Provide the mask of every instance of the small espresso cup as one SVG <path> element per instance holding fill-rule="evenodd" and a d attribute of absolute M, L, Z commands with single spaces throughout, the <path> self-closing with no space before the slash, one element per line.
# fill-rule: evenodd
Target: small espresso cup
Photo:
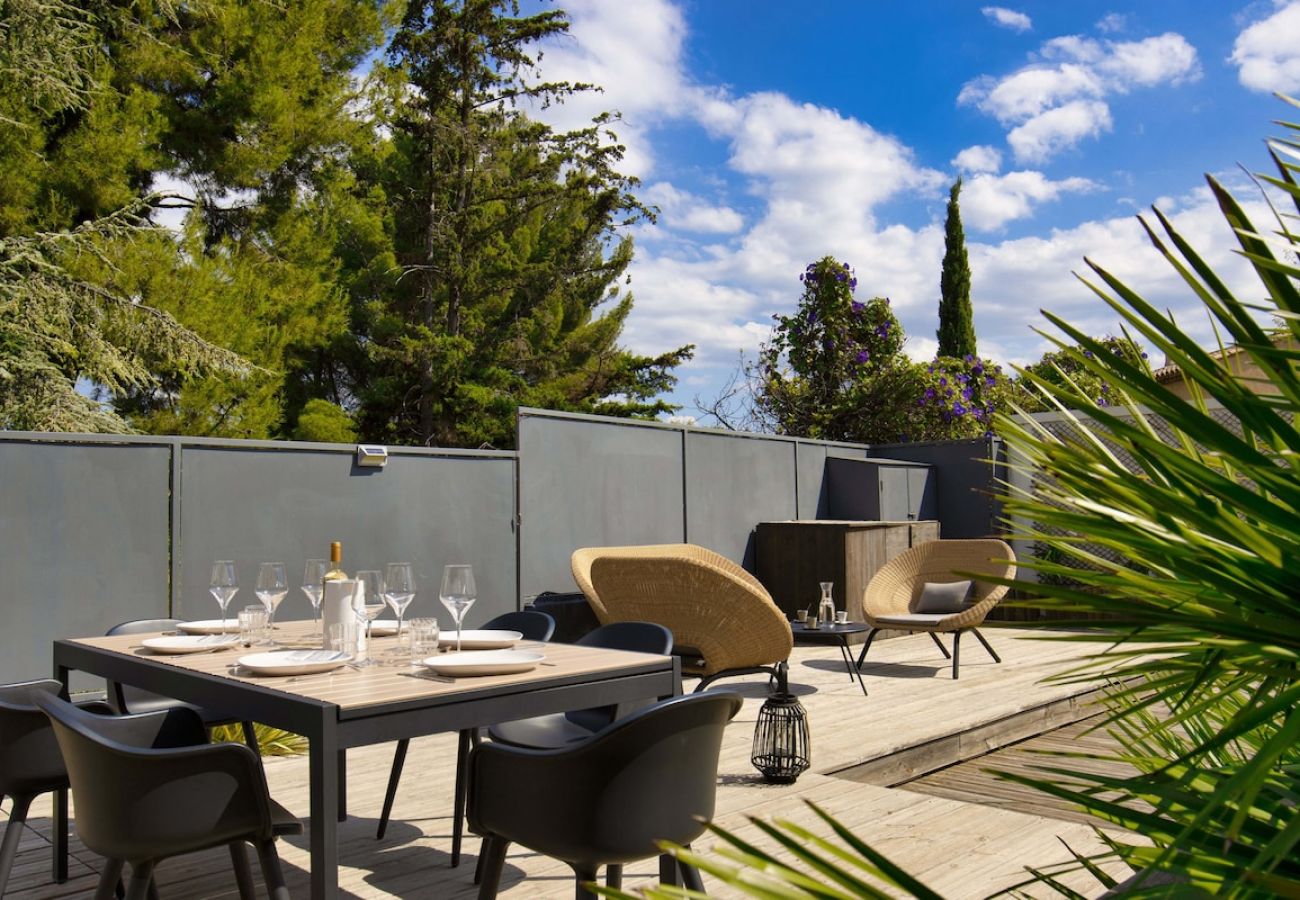
<path fill-rule="evenodd" d="M 808 619 L 808 609 L 800 609 L 796 611 L 796 618 L 798 622 L 802 623 L 806 623 Z"/>
<path fill-rule="evenodd" d="M 848 610 L 837 610 L 835 616 L 835 624 L 842 625 L 848 624 Z"/>

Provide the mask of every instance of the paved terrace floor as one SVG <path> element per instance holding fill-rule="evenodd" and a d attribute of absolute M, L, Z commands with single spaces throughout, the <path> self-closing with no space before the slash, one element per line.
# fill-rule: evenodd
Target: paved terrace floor
<path fill-rule="evenodd" d="M 1068 857 L 1062 841 L 1080 852 L 1100 845 L 1089 826 L 881 786 L 959 756 L 966 757 L 1081 715 L 1080 687 L 1042 684 L 1044 677 L 1068 669 L 1088 645 L 1027 639 L 1038 632 L 1023 628 L 984 629 L 1005 662 L 996 665 L 969 636 L 965 642 L 960 681 L 952 682 L 950 667 L 926 635 L 912 635 L 875 643 L 864 671 L 869 697 L 850 681 L 836 647 L 797 647 L 791 661 L 791 682 L 810 715 L 814 767 L 793 786 L 764 785 L 749 763 L 753 727 L 766 687 L 766 678 L 754 676 L 717 685 L 742 692 L 746 704 L 727 731 L 722 754 L 717 821 L 752 840 L 760 837 L 746 816 L 784 817 L 812 825 L 814 817 L 801 801 L 816 801 L 898 863 L 948 898 L 983 897 L 1023 880 L 1025 865 L 1040 867 Z M 472 878 L 478 841 L 470 836 L 460 868 L 449 868 L 455 734 L 413 740 L 387 838 L 376 842 L 374 832 L 391 759 L 391 745 L 349 752 L 349 820 L 340 826 L 341 896 L 361 898 L 456 898 L 476 896 Z M 89 896 L 99 861 L 74 838 L 70 880 L 62 886 L 50 883 L 50 802 L 34 804 L 7 896 L 46 898 Z M 157 874 L 162 899 L 236 897 L 226 850 L 220 849 L 164 862 Z M 512 900 L 573 896 L 572 875 L 566 866 L 512 846 L 499 895 Z M 266 768 L 273 796 L 289 808 L 306 814 L 308 791 L 306 758 L 268 759 Z M 291 892 L 306 897 L 309 861 L 303 837 L 279 842 Z M 653 859 L 625 869 L 626 888 L 653 883 L 658 867 Z M 1085 895 L 1100 895 L 1100 887 L 1086 875 L 1070 882 Z M 865 762 L 867 783 L 843 777 Z M 715 881 L 705 877 L 711 894 L 735 896 Z"/>

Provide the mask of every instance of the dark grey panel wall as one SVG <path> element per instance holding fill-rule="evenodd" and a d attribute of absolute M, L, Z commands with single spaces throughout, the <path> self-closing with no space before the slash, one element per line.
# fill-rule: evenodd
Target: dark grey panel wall
<path fill-rule="evenodd" d="M 830 514 L 830 502 L 825 475 L 825 462 L 827 458 L 861 459 L 867 455 L 867 448 L 861 445 L 827 444 L 800 440 L 797 445 L 798 509 L 796 518 L 803 519 L 827 518 Z"/>
<path fill-rule="evenodd" d="M 206 590 L 211 564 L 217 558 L 234 558 L 239 568 L 241 591 L 231 603 L 232 610 L 257 601 L 252 589 L 260 561 L 285 561 L 294 588 L 278 614 L 286 619 L 310 617 L 311 607 L 298 588 L 305 558 L 327 556 L 330 540 L 343 540 L 345 570 L 382 569 L 388 561 L 411 561 L 415 566 L 420 591 L 406 615 L 437 615 L 447 624 L 448 615 L 436 598 L 443 564 L 468 563 L 474 566 L 479 595 L 466 620 L 470 625 L 516 607 L 515 462 L 513 455 L 430 455 L 393 449 L 384 469 L 356 468 L 350 450 L 248 449 L 185 446 L 180 462 L 181 507 L 176 602 L 177 615 L 188 618 L 214 618 L 220 609 Z"/>
<path fill-rule="evenodd" d="M 574 549 L 591 546 L 677 542 L 684 541 L 682 431 L 673 427 L 529 411 L 520 413 L 518 441 L 520 460 L 520 589 L 524 598 L 546 590 L 575 590 L 568 559 Z"/>
<path fill-rule="evenodd" d="M 166 614 L 168 599 L 169 482 L 170 448 L 166 445 L 66 444 L 0 439 L 0 577 L 3 581 L 3 624 L 0 628 L 0 682 L 42 677 L 51 674 L 51 643 L 57 636 L 99 634 L 115 623 L 131 618 Z"/>
<path fill-rule="evenodd" d="M 752 532 L 759 522 L 793 519 L 797 514 L 795 441 L 787 439 L 745 437 L 706 432 L 686 431 L 686 541 L 707 547 L 753 569 Z"/>
<path fill-rule="evenodd" d="M 998 480 L 1005 477 L 1005 465 L 1002 456 L 1002 442 L 991 437 L 970 440 L 913 444 L 881 445 L 871 447 L 872 456 L 931 464 L 938 501 L 938 514 L 944 538 L 978 538 L 999 534 L 1000 505 L 995 499 L 998 492 Z M 1000 460 L 995 465 L 988 460 Z"/>

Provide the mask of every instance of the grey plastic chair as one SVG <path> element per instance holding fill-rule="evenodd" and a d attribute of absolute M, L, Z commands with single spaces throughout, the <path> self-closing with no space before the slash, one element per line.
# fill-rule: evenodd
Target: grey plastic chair
<path fill-rule="evenodd" d="M 5 892 L 30 805 L 38 795 L 68 788 L 68 777 L 56 740 L 46 716 L 33 702 L 33 694 L 40 693 L 58 697 L 63 689 L 61 683 L 53 679 L 0 685 L 0 796 L 12 798 L 12 805 L 0 849 L 0 896 Z M 102 703 L 89 703 L 86 707 L 101 714 L 111 714 L 112 710 Z"/>
<path fill-rule="evenodd" d="M 465 802 L 465 782 L 466 762 L 471 746 L 479 742 L 478 729 L 466 729 L 459 732 L 455 781 L 453 840 L 450 867 L 459 866 L 462 845 Z M 521 633 L 525 641 L 549 641 L 555 629 L 555 620 L 548 614 L 531 609 L 498 615 L 483 625 L 483 629 L 511 630 Z M 376 832 L 376 840 L 385 836 L 409 744 L 409 739 L 400 739 L 395 752 L 380 818 Z"/>
<path fill-rule="evenodd" d="M 301 823 L 270 798 L 259 756 L 240 743 L 208 744 L 202 721 L 192 710 L 184 708 L 122 717 L 97 717 L 50 694 L 35 695 L 34 702 L 48 717 L 64 759 L 76 806 L 76 829 L 86 847 L 107 859 L 96 894 L 97 900 L 110 899 L 127 862 L 132 865 L 127 900 L 145 900 L 157 865 L 163 859 L 227 844 L 242 899 L 255 896 L 244 843 L 256 845 L 264 878 L 273 900 L 287 900 L 288 895 L 275 846 L 277 836 L 302 833 Z"/>
<path fill-rule="evenodd" d="M 485 838 L 479 900 L 496 897 L 508 847 L 512 842 L 565 862 L 575 870 L 578 900 L 594 897 L 584 886 L 605 865 L 610 886 L 619 887 L 623 864 L 660 855 L 660 879 L 676 885 L 679 873 L 688 888 L 703 891 L 698 872 L 659 852 L 658 840 L 687 845 L 705 831 L 703 823 L 714 815 L 719 754 L 724 728 L 743 705 L 739 694 L 712 691 L 664 701 L 619 721 L 583 743 L 561 750 L 538 751 L 485 742 L 470 755 L 468 817 L 471 829 Z"/>
<path fill-rule="evenodd" d="M 135 714 L 159 711 L 183 707 L 193 710 L 208 727 L 230 724 L 239 721 L 242 727 L 245 743 L 255 752 L 261 752 L 252 722 L 228 716 L 221 716 L 203 708 L 126 684 L 107 681 L 107 697 L 114 710 L 121 714 Z M 132 620 L 118 624 L 107 631 L 107 636 L 156 632 L 174 630 L 183 620 L 169 618 Z"/>
<path fill-rule="evenodd" d="M 540 716 L 497 724 L 489 727 L 488 733 L 492 740 L 520 747 L 551 749 L 563 747 L 585 740 L 612 723 L 619 712 L 618 707 L 608 706 Z M 672 654 L 674 637 L 665 626 L 648 622 L 618 622 L 596 628 L 575 643 L 580 645 L 664 655 Z"/>

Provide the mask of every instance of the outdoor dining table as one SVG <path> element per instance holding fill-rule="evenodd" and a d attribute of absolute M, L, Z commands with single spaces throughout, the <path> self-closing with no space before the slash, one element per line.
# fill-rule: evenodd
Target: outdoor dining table
<path fill-rule="evenodd" d="M 673 657 L 554 643 L 541 646 L 546 660 L 531 672 L 477 677 L 433 677 L 399 659 L 390 664 L 293 677 L 258 677 L 235 667 L 236 659 L 251 650 L 240 648 L 186 655 L 155 655 L 140 645 L 145 634 L 55 640 L 53 658 L 56 676 L 67 686 L 73 671 L 89 673 L 192 703 L 235 719 L 256 721 L 304 736 L 309 740 L 311 897 L 334 898 L 338 892 L 337 824 L 345 809 L 345 750 L 355 747 L 480 726 L 547 713 L 671 697 L 681 693 L 680 661 Z M 66 874 L 68 822 L 67 794 L 55 796 L 56 857 Z M 277 640 L 305 646 L 310 624 L 288 623 L 277 628 Z M 372 655 L 380 657 L 395 650 L 395 638 L 373 640 Z"/>

